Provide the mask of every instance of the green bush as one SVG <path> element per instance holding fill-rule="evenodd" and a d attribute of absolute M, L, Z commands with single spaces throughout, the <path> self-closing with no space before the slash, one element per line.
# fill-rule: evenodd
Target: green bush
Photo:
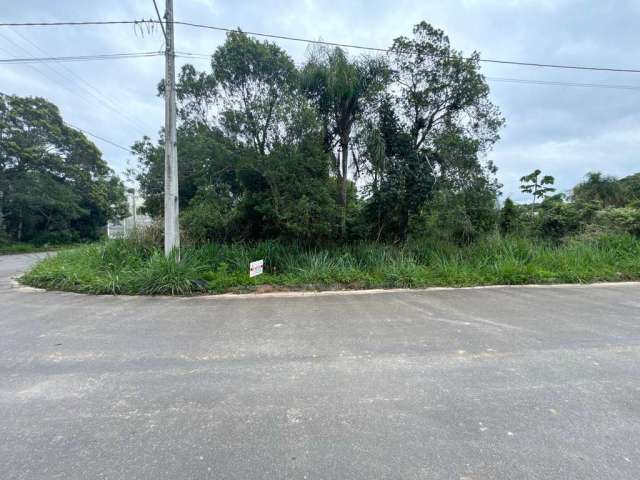
<path fill-rule="evenodd" d="M 192 242 L 200 244 L 210 241 L 225 241 L 233 234 L 235 224 L 237 220 L 237 212 L 231 203 L 229 193 L 211 188 L 204 188 L 197 192 L 193 200 L 181 214 L 180 220 L 186 237 Z"/>
<path fill-rule="evenodd" d="M 495 204 L 495 195 L 490 189 L 471 189 L 453 194 L 440 192 L 415 216 L 411 218 L 410 223 L 411 238 L 416 239 L 424 238 L 439 242 L 451 242 L 457 245 L 468 245 L 485 235 L 495 230 L 498 220 L 498 214 Z"/>
<path fill-rule="evenodd" d="M 575 204 L 565 203 L 561 201 L 546 201 L 542 203 L 542 208 L 538 211 L 537 226 L 542 237 L 547 239 L 558 240 L 578 232 L 581 226 L 581 216 Z"/>
<path fill-rule="evenodd" d="M 597 212 L 595 219 L 595 224 L 605 230 L 611 232 L 618 232 L 629 233 L 640 237 L 640 209 L 625 207 L 622 208 L 611 208 Z"/>

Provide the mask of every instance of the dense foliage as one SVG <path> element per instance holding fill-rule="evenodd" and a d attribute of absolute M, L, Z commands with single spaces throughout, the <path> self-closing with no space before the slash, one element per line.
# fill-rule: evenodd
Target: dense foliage
<path fill-rule="evenodd" d="M 640 176 L 636 174 L 620 179 L 597 172 L 590 172 L 585 176 L 585 180 L 576 185 L 569 196 L 561 193 L 554 194 L 554 178 L 549 175 L 543 175 L 537 170 L 522 178 L 522 192 L 531 195 L 532 201 L 529 205 L 517 205 L 509 199 L 505 201 L 499 216 L 499 228 L 502 233 L 561 241 L 576 235 L 586 235 L 595 236 L 606 233 L 627 233 L 640 236 Z"/>
<path fill-rule="evenodd" d="M 287 53 L 273 43 L 258 41 L 239 31 L 229 33 L 226 42 L 213 53 L 210 72 L 200 72 L 190 65 L 182 67 L 177 88 L 179 104 L 178 150 L 182 232 L 186 237 L 180 262 L 163 254 L 161 222 L 128 238 L 64 252 L 40 263 L 23 279 L 31 285 L 92 293 L 182 294 L 281 288 L 339 288 L 445 286 L 570 282 L 640 279 L 640 173 L 620 180 L 593 171 L 568 195 L 556 192 L 554 177 L 537 170 L 521 177 L 521 190 L 530 203 L 518 204 L 507 197 L 501 207 L 495 166 L 485 157 L 499 137 L 503 119 L 489 98 L 489 89 L 480 71 L 478 54 L 465 56 L 451 47 L 444 33 L 423 22 L 416 26 L 411 37 L 396 38 L 385 58 L 349 57 L 341 48 L 312 50 L 306 62 L 298 68 Z M 35 162 L 19 177 L 15 159 L 3 172 L 4 185 L 18 185 L 24 176 L 40 193 L 48 190 L 56 215 L 42 213 L 41 198 L 20 204 L 14 192 L 4 205 L 14 205 L 6 226 L 15 235 L 47 228 L 54 217 L 60 225 L 75 226 L 86 217 L 83 191 L 92 192 L 110 180 L 112 193 L 121 189 L 90 144 L 78 133 L 66 128 L 53 108 L 56 128 L 42 128 L 40 120 L 26 131 L 46 132 L 34 157 L 29 142 L 20 143 L 20 158 Z M 148 213 L 160 218 L 163 213 L 164 144 L 144 138 L 132 147 L 139 160 L 138 178 Z M 246 271 L 250 260 L 265 259 L 265 274 L 251 279 Z M 21 205 L 32 205 L 45 218 L 27 224 Z M 89 226 L 96 225 L 114 211 L 103 210 Z M 41 168 L 33 158 L 46 158 L 52 164 Z"/>
<path fill-rule="evenodd" d="M 487 158 L 505 120 L 489 98 L 489 87 L 480 72 L 479 54 L 464 55 L 453 48 L 443 32 L 423 22 L 415 26 L 412 36 L 396 38 L 385 57 L 350 57 L 341 48 L 314 48 L 299 68 L 279 46 L 257 40 L 239 31 L 229 33 L 226 42 L 213 53 L 210 72 L 201 72 L 186 64 L 179 75 L 178 89 L 180 124 L 178 134 L 183 233 L 191 243 L 277 240 L 308 245 L 338 245 L 361 240 L 400 244 L 409 240 L 468 245 L 494 233 L 560 242 L 579 234 L 593 235 L 610 231 L 635 234 L 639 233 L 640 173 L 620 180 L 593 171 L 568 195 L 556 193 L 555 178 L 537 169 L 521 177 L 521 190 L 528 203 L 523 205 L 506 198 L 500 209 L 500 185 L 496 179 L 496 167 Z M 135 145 L 140 167 L 138 178 L 146 198 L 149 213 L 162 216 L 163 168 L 163 145 L 144 140 Z"/>
<path fill-rule="evenodd" d="M 183 66 L 177 84 L 180 123 L 178 131 L 179 173 L 183 232 L 194 242 L 273 239 L 318 244 L 363 240 L 403 241 L 412 236 L 468 242 L 496 227 L 496 201 L 500 185 L 495 181 L 495 167 L 484 158 L 496 140 L 503 120 L 489 98 L 489 89 L 479 70 L 479 55 L 464 56 L 452 48 L 444 33 L 423 22 L 414 28 L 413 36 L 396 38 L 387 57 L 350 57 L 341 48 L 311 50 L 305 63 L 298 68 L 287 53 L 273 43 L 259 41 L 239 31 L 229 33 L 226 42 L 213 53 L 210 72 L 200 72 L 190 65 Z M 163 141 L 156 145 L 145 138 L 133 147 L 139 158 L 139 179 L 149 214 L 162 216 L 163 166 Z"/>
<path fill-rule="evenodd" d="M 108 220 L 126 213 L 124 187 L 103 159 L 98 148 L 80 132 L 67 126 L 63 121 L 56 106 L 41 98 L 11 96 L 0 94 L 0 236 L 6 241 L 41 243 L 60 243 L 88 239 L 97 239 Z"/>

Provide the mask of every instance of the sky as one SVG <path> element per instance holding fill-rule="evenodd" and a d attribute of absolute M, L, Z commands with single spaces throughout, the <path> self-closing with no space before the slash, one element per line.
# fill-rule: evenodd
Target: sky
<path fill-rule="evenodd" d="M 395 37 L 411 34 L 412 25 L 424 20 L 445 31 L 453 47 L 467 53 L 478 51 L 483 58 L 557 64 L 640 69 L 637 21 L 640 15 L 640 0 L 396 0 L 392 1 L 276 0 L 174 0 L 175 20 L 311 39 L 388 48 Z M 518 179 L 536 168 L 555 177 L 558 191 L 567 191 L 591 171 L 601 171 L 619 177 L 640 171 L 637 154 L 640 143 L 640 74 L 554 69 L 484 63 L 481 71 L 489 80 L 492 99 L 507 120 L 499 142 L 488 156 L 497 166 L 504 196 L 522 201 Z M 66 122 L 128 148 L 145 134 L 155 140 L 164 121 L 163 100 L 156 95 L 156 85 L 165 72 L 163 57 L 71 63 L 0 66 L 0 92 L 44 97 L 58 105 Z M 67 56 L 155 51 L 164 47 L 161 31 L 143 32 L 129 25 L 67 27 L 0 27 L 0 58 Z M 4 0 L 0 22 L 127 20 L 156 18 L 152 0 L 112 0 L 106 3 L 81 0 Z M 225 33 L 176 25 L 176 50 L 210 55 L 224 40 Z M 96 138 L 92 138 L 116 173 L 124 170 L 134 159 L 126 151 Z M 502 82 L 494 78 L 631 86 L 639 89 L 594 88 Z M 307 44 L 288 41 L 277 41 L 298 63 L 304 60 Z M 210 68 L 207 59 L 177 60 L 177 69 L 183 62 L 193 63 L 200 71 Z M 163 13 L 165 0 L 156 0 Z"/>

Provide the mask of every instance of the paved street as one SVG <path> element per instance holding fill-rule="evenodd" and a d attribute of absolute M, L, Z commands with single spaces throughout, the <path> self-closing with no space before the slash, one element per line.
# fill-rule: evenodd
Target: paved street
<path fill-rule="evenodd" d="M 293 296 L 170 298 L 87 296 L 16 288 L 9 279 L 35 260 L 36 255 L 0 256 L 0 475 L 1 479 L 476 479 L 640 479 L 640 284 L 502 288 Z"/>

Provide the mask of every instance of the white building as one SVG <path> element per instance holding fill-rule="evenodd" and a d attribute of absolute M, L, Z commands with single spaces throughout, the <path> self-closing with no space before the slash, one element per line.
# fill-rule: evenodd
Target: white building
<path fill-rule="evenodd" d="M 122 238 L 130 234 L 137 229 L 143 229 L 152 224 L 153 220 L 149 215 L 139 213 L 140 209 L 144 206 L 144 199 L 136 193 L 127 193 L 127 199 L 129 210 L 129 216 L 125 217 L 124 219 L 112 221 L 107 224 L 107 235 L 109 239 L 118 238 Z"/>

